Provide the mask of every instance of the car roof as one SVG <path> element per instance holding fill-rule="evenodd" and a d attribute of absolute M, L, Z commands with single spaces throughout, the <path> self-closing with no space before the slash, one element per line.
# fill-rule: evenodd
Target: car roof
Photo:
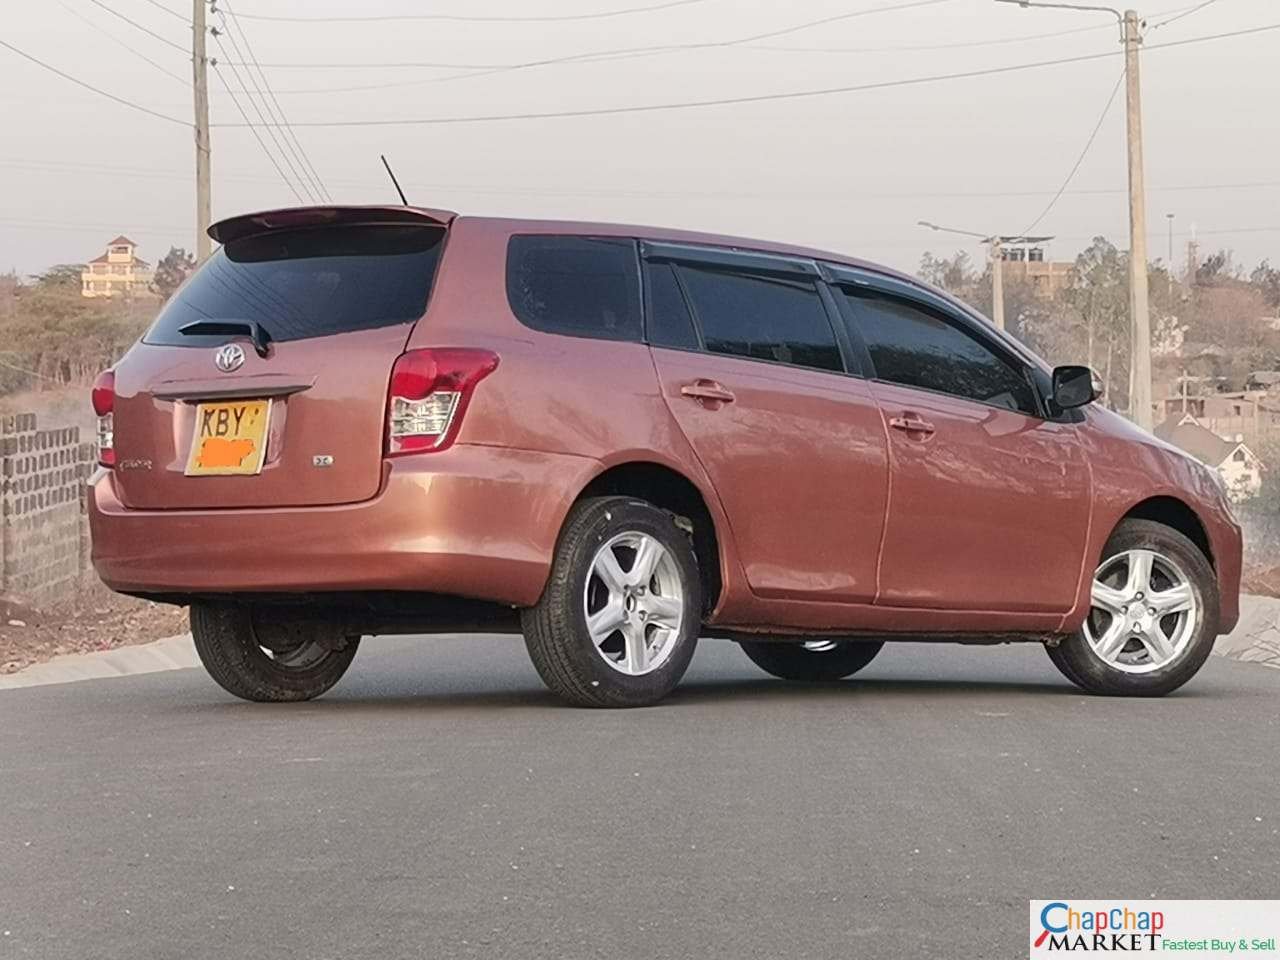
<path fill-rule="evenodd" d="M 846 254 L 795 244 L 703 231 L 638 224 L 569 220 L 512 218 L 458 215 L 458 219 L 474 224 L 482 224 L 507 233 L 567 233 L 583 235 L 628 237 L 657 242 L 682 243 L 723 247 L 747 251 L 820 260 L 871 270 L 920 286 L 929 286 L 918 279 L 895 269 Z"/>
<path fill-rule="evenodd" d="M 561 233 L 609 237 L 614 236 L 661 242 L 711 246 L 824 261 L 870 271 L 931 292 L 971 316 L 978 316 L 973 309 L 949 293 L 905 272 L 853 256 L 806 246 L 717 233 L 646 225 L 587 221 L 463 215 L 449 209 L 404 205 L 326 205 L 283 208 L 244 214 L 219 220 L 207 231 L 214 240 L 223 243 L 276 230 L 332 224 L 419 224 L 444 226 L 463 220 L 471 227 L 503 233 Z"/>

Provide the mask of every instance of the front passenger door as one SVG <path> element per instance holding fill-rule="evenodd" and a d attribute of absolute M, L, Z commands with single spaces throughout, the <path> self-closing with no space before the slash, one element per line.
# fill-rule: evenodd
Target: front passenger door
<path fill-rule="evenodd" d="M 839 288 L 873 370 L 873 388 L 884 419 L 890 454 L 890 490 L 877 603 L 902 607 L 1043 614 L 1068 612 L 1075 600 L 1090 519 L 1091 473 L 1073 423 L 1047 419 L 1025 362 L 972 319 L 882 287 L 847 284 Z"/>

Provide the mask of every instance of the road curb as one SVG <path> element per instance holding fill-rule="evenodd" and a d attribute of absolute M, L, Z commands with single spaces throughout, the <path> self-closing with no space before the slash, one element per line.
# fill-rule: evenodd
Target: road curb
<path fill-rule="evenodd" d="M 60 656 L 47 662 L 33 665 L 10 675 L 0 676 L 0 690 L 114 677 L 119 677 L 194 667 L 200 665 L 189 633 L 144 644 L 122 647 L 108 651 Z"/>

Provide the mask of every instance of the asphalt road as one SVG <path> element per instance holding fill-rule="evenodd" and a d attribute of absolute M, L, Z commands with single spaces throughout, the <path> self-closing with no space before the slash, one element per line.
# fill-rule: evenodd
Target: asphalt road
<path fill-rule="evenodd" d="M 1275 898 L 1280 850 L 1280 671 L 1214 659 L 1182 693 L 1157 702 L 1087 698 L 1064 683 L 1038 648 L 888 647 L 859 680 L 808 688 L 766 678 L 729 642 L 705 641 L 683 686 L 662 707 L 625 713 L 566 709 L 543 690 L 515 638 L 367 640 L 347 678 L 324 699 L 306 705 L 258 706 L 233 701 L 196 670 L 0 692 L 0 958 L 490 958 L 1019 957 L 1026 953 L 1028 897 Z"/>

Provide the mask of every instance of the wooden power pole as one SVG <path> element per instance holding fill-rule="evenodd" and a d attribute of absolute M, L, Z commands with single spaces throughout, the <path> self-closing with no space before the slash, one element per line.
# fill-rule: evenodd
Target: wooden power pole
<path fill-rule="evenodd" d="M 1032 0 L 998 0 L 1020 6 L 1065 9 L 1107 13 L 1114 16 L 1121 27 L 1125 61 L 1130 230 L 1130 294 L 1131 338 L 1129 418 L 1139 426 L 1149 431 L 1153 428 L 1150 331 L 1144 170 L 1142 136 L 1139 49 L 1142 39 L 1142 21 L 1136 10 L 1122 12 L 1109 6 Z"/>
<path fill-rule="evenodd" d="M 992 318 L 995 326 L 1001 330 L 1005 329 L 1004 295 L 1003 286 L 1003 253 L 1001 237 L 993 237 L 988 242 L 990 252 L 992 276 Z"/>
<path fill-rule="evenodd" d="M 208 99 L 208 62 L 206 54 L 206 42 L 207 36 L 205 0 L 193 0 L 193 44 L 192 49 L 193 81 L 194 130 L 196 162 L 196 254 L 198 263 L 205 261 L 211 253 L 211 240 L 207 232 L 211 222 L 211 159 Z"/>
<path fill-rule="evenodd" d="M 1153 428 L 1150 320 L 1149 314 L 1144 165 L 1143 155 L 1139 53 L 1142 23 L 1136 10 L 1127 10 L 1123 17 L 1125 58 L 1130 227 L 1130 254 L 1129 258 L 1131 331 L 1131 353 L 1129 415 L 1135 424 L 1150 432 Z"/>

